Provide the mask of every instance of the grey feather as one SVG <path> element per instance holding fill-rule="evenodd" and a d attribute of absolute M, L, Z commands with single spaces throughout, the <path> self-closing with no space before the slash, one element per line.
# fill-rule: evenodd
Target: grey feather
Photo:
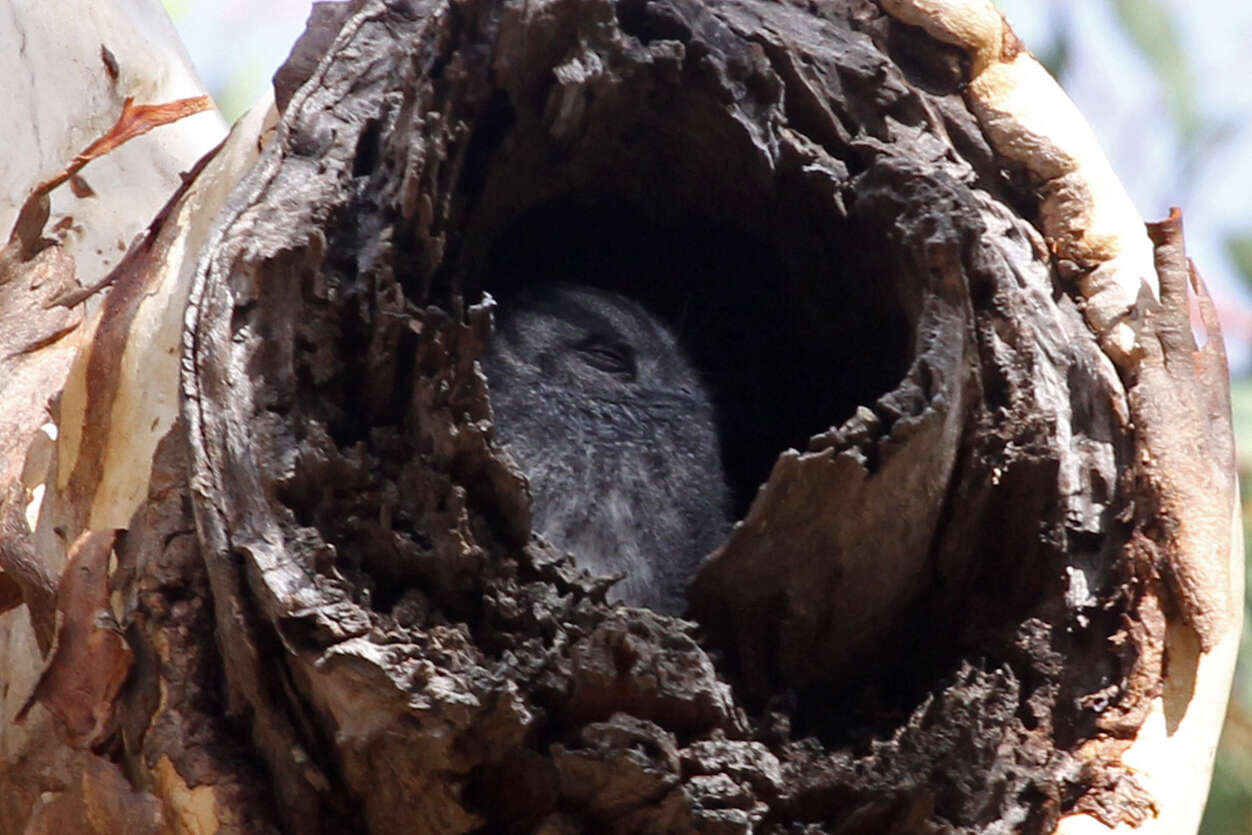
<path fill-rule="evenodd" d="M 533 499 L 535 530 L 556 546 L 573 554 L 577 563 L 597 575 L 625 574 L 609 597 L 671 614 L 682 612 L 686 586 L 701 558 L 719 543 L 727 531 L 730 496 L 719 452 L 714 409 L 708 394 L 672 332 L 642 306 L 618 294 L 581 286 L 550 285 L 501 303 L 486 367 L 497 434 L 527 475 Z"/>

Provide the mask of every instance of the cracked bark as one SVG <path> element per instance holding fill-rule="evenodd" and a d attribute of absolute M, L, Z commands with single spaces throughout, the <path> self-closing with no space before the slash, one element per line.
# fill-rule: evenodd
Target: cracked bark
<path fill-rule="evenodd" d="M 1142 300 L 1137 364 L 1115 368 L 1084 320 L 1080 293 L 1059 274 L 1035 225 L 1030 177 L 995 154 L 964 102 L 965 55 L 855 0 L 805 7 L 744 0 L 558 0 L 533 3 L 393 1 L 323 7 L 277 80 L 280 130 L 219 217 L 190 290 L 180 419 L 157 449 L 147 497 L 116 545 L 117 567 L 108 581 L 134 662 L 123 690 L 94 696 L 91 759 L 123 763 L 153 832 L 206 808 L 224 832 L 1047 832 L 1076 810 L 1115 825 L 1152 817 L 1153 801 L 1118 758 L 1161 689 L 1170 618 L 1181 612 L 1190 642 L 1209 647 L 1228 627 L 1200 604 L 1225 582 L 1172 559 L 1195 542 L 1220 542 L 1234 493 L 1221 334 L 1198 349 L 1186 324 L 1188 274 L 1177 218 L 1155 229 L 1162 300 Z M 604 586 L 532 535 L 525 480 L 493 440 L 487 383 L 476 366 L 490 331 L 486 292 L 554 277 L 605 283 L 679 321 L 716 390 L 742 522 L 694 578 L 689 621 L 603 603 Z M 67 816 L 118 780 L 107 768 L 53 810 Z M 18 798 L 34 797 L 34 785 L 10 774 Z"/>

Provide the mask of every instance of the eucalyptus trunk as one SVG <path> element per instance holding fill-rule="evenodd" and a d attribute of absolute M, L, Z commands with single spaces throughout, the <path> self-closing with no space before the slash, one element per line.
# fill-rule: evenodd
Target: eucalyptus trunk
<path fill-rule="evenodd" d="M 1188 831 L 1197 825 L 1237 643 L 1241 580 L 1225 355 L 1209 297 L 1183 252 L 1180 217 L 1143 227 L 1072 108 L 989 4 L 838 0 L 807 6 L 752 0 L 359 0 L 320 6 L 276 81 L 269 125 L 262 106 L 192 170 L 120 263 L 76 276 L 73 245 L 29 199 L 0 262 L 1 606 L 6 698 L 0 731 L 0 832 L 900 832 Z M 715 391 L 728 485 L 740 522 L 696 571 L 685 619 L 606 602 L 608 584 L 534 534 L 527 478 L 495 436 L 484 360 L 495 297 L 553 280 L 589 284 L 633 298 L 673 324 Z M 1188 312 L 1195 294 L 1208 338 L 1197 347 Z M 17 373 L 45 356 L 44 374 Z"/>

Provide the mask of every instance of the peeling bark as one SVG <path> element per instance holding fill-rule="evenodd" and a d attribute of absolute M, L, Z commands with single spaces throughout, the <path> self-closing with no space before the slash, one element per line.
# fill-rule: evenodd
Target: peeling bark
<path fill-rule="evenodd" d="M 117 616 L 133 665 L 120 692 L 105 674 L 76 737 L 106 786 L 120 763 L 152 832 L 207 826 L 238 832 L 1051 832 L 1070 814 L 1135 827 L 1159 816 L 1158 798 L 1122 759 L 1159 701 L 1176 720 L 1188 699 L 1165 687 L 1168 665 L 1211 651 L 1233 628 L 1228 561 L 1233 482 L 1224 356 L 1202 285 L 1184 259 L 1178 221 L 1153 228 L 1161 299 L 1147 291 L 1129 315 L 1138 351 L 1094 322 L 1079 273 L 1099 269 L 1054 243 L 1052 218 L 1039 225 L 1040 173 L 1000 148 L 965 87 L 990 59 L 895 20 L 867 0 L 838 0 L 810 8 L 745 0 L 554 0 L 526 3 L 363 0 L 319 11 L 276 82 L 282 115 L 276 135 L 218 215 L 187 292 L 180 416 L 156 444 L 145 492 L 115 548 L 116 570 L 73 611 L 81 628 L 102 608 Z M 628 293 L 675 322 L 714 388 L 741 522 L 693 579 L 688 620 L 604 602 L 608 585 L 532 534 L 527 481 L 493 435 L 488 384 L 478 365 L 490 336 L 492 300 L 523 283 L 565 279 Z M 74 408 L 108 417 L 128 382 L 120 361 L 137 305 L 180 240 L 164 218 L 118 268 L 91 358 L 98 383 Z M 89 423 L 51 511 L 67 536 L 89 528 L 114 442 L 104 417 Z M 88 802 L 67 789 L 52 809 L 33 810 L 33 782 L 10 770 L 16 818 L 34 830 Z M 1200 296 L 1212 332 L 1199 349 L 1186 326 L 1188 281 Z M 54 650 L 35 698 L 47 703 L 70 666 Z M 0 579 L 17 576 L 0 541 Z"/>

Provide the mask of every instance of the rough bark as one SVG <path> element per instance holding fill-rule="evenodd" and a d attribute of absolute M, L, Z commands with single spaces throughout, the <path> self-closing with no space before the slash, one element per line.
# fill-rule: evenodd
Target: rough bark
<path fill-rule="evenodd" d="M 555 0 L 533 3 L 364 1 L 321 12 L 278 80 L 279 131 L 219 215 L 190 289 L 183 349 L 182 415 L 157 447 L 146 497 L 116 542 L 117 569 L 61 581 L 50 664 L 32 698 L 57 716 L 95 776 L 28 821 L 34 832 L 104 795 L 124 771 L 135 791 L 117 800 L 160 832 L 200 816 L 231 832 L 1048 832 L 1071 812 L 1134 826 L 1156 815 L 1153 798 L 1119 759 L 1162 689 L 1169 622 L 1180 621 L 1193 645 L 1210 648 L 1231 626 L 1206 602 L 1229 589 L 1224 549 L 1204 572 L 1174 557 L 1199 542 L 1220 544 L 1234 490 L 1220 333 L 1198 350 L 1186 324 L 1188 271 L 1176 218 L 1155 230 L 1161 298 L 1140 300 L 1139 354 L 1116 366 L 1085 319 L 1083 297 L 1038 230 L 1032 174 L 995 151 L 964 97 L 969 57 L 859 0 L 806 7 L 749 0 Z M 720 398 L 726 457 L 744 520 L 694 578 L 689 621 L 604 603 L 605 584 L 532 535 L 526 481 L 493 437 L 488 386 L 477 364 L 490 333 L 490 292 L 555 278 L 603 284 L 636 297 L 678 322 Z M 84 533 L 76 554 L 96 567 L 113 533 Z M 69 678 L 59 647 L 107 646 Z M 146 267 L 131 262 L 133 281 L 115 308 L 141 293 Z M 87 683 L 91 698 L 67 714 L 60 698 Z M 65 502 L 66 536 L 92 527 Z M 94 617 L 111 594 L 117 625 Z M 106 385 L 116 354 L 97 354 Z M 164 245 L 157 229 L 135 259 Z"/>

